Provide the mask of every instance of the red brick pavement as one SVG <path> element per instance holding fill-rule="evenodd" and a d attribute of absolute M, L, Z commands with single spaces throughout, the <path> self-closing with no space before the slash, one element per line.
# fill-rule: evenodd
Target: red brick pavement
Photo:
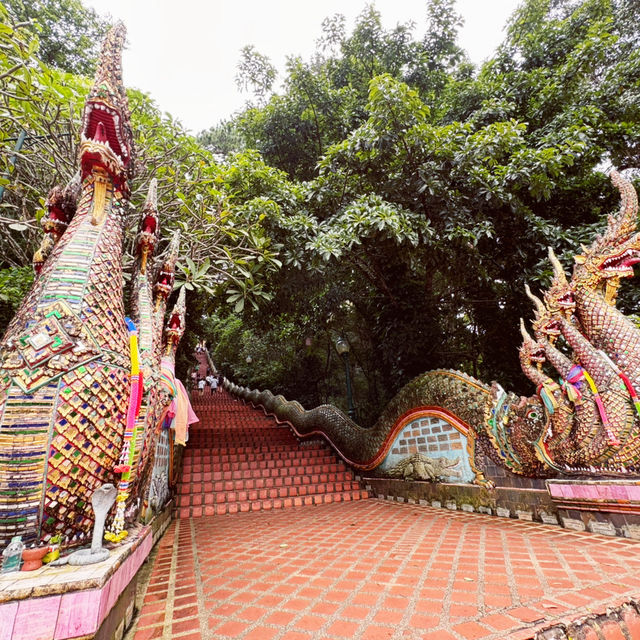
<path fill-rule="evenodd" d="M 601 613 L 640 594 L 640 543 L 532 523 L 377 500 L 368 500 L 294 509 L 175 521 L 161 541 L 136 628 L 129 636 L 139 640 L 147 638 L 271 640 L 480 640 L 532 638 L 535 631 L 591 613 Z M 628 638 L 606 619 L 580 636 L 594 640 L 635 639 L 640 628 L 638 617 L 626 610 Z"/>

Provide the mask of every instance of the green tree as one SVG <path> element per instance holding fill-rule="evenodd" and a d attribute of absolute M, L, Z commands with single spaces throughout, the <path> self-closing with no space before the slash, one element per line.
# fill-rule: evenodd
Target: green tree
<path fill-rule="evenodd" d="M 29 290 L 34 278 L 33 271 L 30 266 L 12 268 L 0 269 L 0 327 L 6 327 L 13 317 L 23 298 Z"/>
<path fill-rule="evenodd" d="M 199 133 L 196 138 L 200 145 L 212 152 L 215 155 L 224 158 L 233 153 L 245 150 L 245 142 L 236 124 L 233 120 L 224 120 L 217 125 Z"/>
<path fill-rule="evenodd" d="M 247 45 L 241 49 L 241 59 L 238 65 L 238 72 L 236 76 L 236 83 L 239 89 L 246 91 L 251 91 L 257 98 L 262 99 L 271 91 L 274 82 L 277 76 L 277 71 L 266 55 L 261 54 L 251 45 Z"/>
<path fill-rule="evenodd" d="M 428 4 L 428 31 L 422 42 L 412 39 L 413 24 L 400 24 L 388 31 L 383 28 L 380 14 L 371 4 L 362 11 L 351 34 L 346 35 L 343 16 L 338 15 L 323 21 L 323 34 L 318 43 L 318 51 L 308 63 L 298 58 L 289 58 L 283 94 L 273 95 L 265 104 L 247 109 L 237 120 L 239 130 L 244 134 L 247 145 L 258 149 L 268 163 L 285 171 L 293 178 L 307 180 L 317 176 L 317 163 L 330 146 L 343 140 L 366 119 L 366 108 L 370 82 L 379 74 L 387 74 L 417 88 L 434 102 L 446 83 L 447 73 L 464 55 L 455 44 L 457 28 L 461 23 L 453 8 L 454 0 L 435 0 Z"/>
<path fill-rule="evenodd" d="M 111 20 L 100 17 L 93 9 L 85 7 L 80 0 L 3 0 L 6 7 L 15 21 L 21 23 L 31 23 L 37 27 L 39 33 L 40 47 L 39 56 L 44 63 L 52 67 L 71 73 L 91 76 L 93 74 L 102 39 L 111 25 Z"/>
<path fill-rule="evenodd" d="M 0 133 L 0 161 L 2 168 L 3 197 L 0 203 L 0 242 L 3 248 L 1 265 L 21 266 L 29 263 L 39 237 L 38 221 L 42 214 L 44 199 L 54 180 L 59 181 L 72 175 L 76 149 L 70 131 L 81 115 L 75 99 L 78 91 L 86 91 L 87 87 L 82 88 L 83 80 L 57 70 L 41 67 L 37 56 L 39 41 L 29 24 L 16 22 L 0 4 L 1 34 L 4 55 L 0 57 L 0 110 L 4 125 Z M 21 135 L 26 135 L 24 146 L 16 153 L 16 142 Z"/>

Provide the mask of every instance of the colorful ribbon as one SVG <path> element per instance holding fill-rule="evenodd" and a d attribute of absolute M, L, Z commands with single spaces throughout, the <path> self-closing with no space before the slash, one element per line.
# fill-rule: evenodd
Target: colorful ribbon
<path fill-rule="evenodd" d="M 549 378 L 547 378 L 544 382 L 537 387 L 537 392 L 550 416 L 553 415 L 558 406 L 558 403 L 555 397 L 554 392 L 560 388 L 559 385 Z"/>
<path fill-rule="evenodd" d="M 129 332 L 130 354 L 130 391 L 123 443 L 118 464 L 114 469 L 114 473 L 122 473 L 121 478 L 118 484 L 118 490 L 116 512 L 110 531 L 105 534 L 105 538 L 114 542 L 122 540 L 128 534 L 124 529 L 124 518 L 125 504 L 129 495 L 128 491 L 130 483 L 130 474 L 134 459 L 135 451 L 136 420 L 139 414 L 141 405 L 143 388 L 142 381 L 142 374 L 140 370 L 137 329 L 133 321 L 129 318 L 124 318 Z"/>
<path fill-rule="evenodd" d="M 616 373 L 622 380 L 630 395 L 637 413 L 640 417 L 640 400 L 635 390 L 626 374 L 621 370 L 617 366 L 609 357 L 603 350 L 599 350 L 599 352 L 609 364 Z"/>
<path fill-rule="evenodd" d="M 610 445 L 615 446 L 619 445 L 620 443 L 617 437 L 610 428 L 610 423 L 601 398 L 595 383 L 587 371 L 583 369 L 583 374 L 592 392 L 597 405 L 606 434 Z"/>

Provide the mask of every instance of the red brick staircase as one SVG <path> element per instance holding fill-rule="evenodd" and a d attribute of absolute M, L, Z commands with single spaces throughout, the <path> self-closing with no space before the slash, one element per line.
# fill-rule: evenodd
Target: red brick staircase
<path fill-rule="evenodd" d="M 208 389 L 201 395 L 197 391 L 192 394 L 192 404 L 201 422 L 192 425 L 183 461 L 183 473 L 177 489 L 177 517 L 182 518 L 208 516 L 364 499 L 368 494 L 355 479 L 353 473 L 323 441 L 300 441 L 287 425 L 280 425 L 272 418 L 234 398 L 223 390 L 212 395 Z"/>

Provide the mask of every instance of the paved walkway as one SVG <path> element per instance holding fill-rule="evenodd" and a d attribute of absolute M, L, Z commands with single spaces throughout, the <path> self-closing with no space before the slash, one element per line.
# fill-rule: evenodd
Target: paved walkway
<path fill-rule="evenodd" d="M 131 637 L 140 640 L 152 638 L 270 640 L 405 640 L 524 639 L 557 621 L 606 610 L 640 594 L 640 543 L 496 517 L 370 499 L 362 501 L 174 521 L 159 544 L 147 590 L 141 595 L 142 609 Z M 592 640 L 628 640 L 620 630 L 583 637 Z"/>

